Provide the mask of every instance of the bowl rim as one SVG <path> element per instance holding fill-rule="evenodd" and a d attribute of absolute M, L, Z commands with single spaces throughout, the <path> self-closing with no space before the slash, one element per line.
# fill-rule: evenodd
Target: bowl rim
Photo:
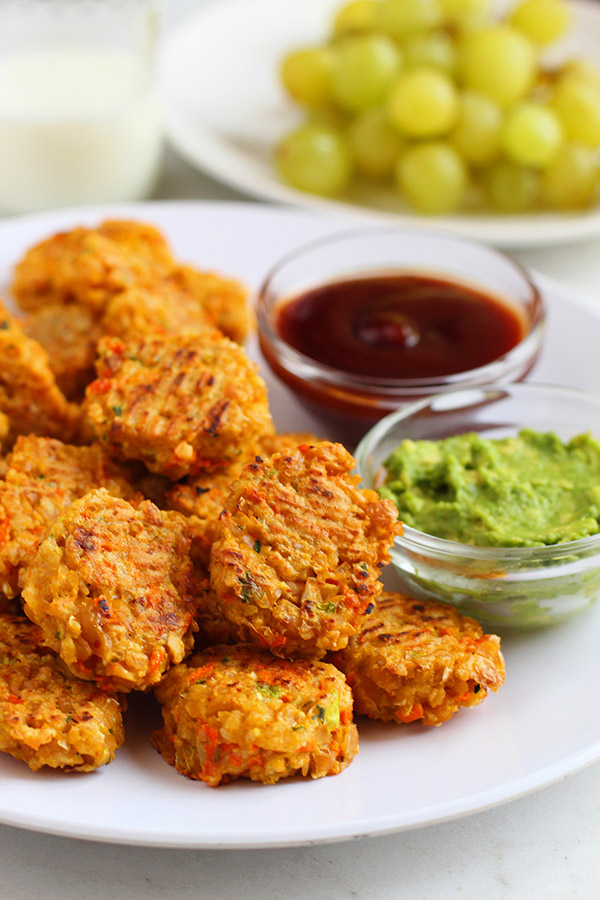
<path fill-rule="evenodd" d="M 462 557 L 469 560 L 480 561 L 484 560 L 502 562 L 513 561 L 557 559 L 588 551 L 600 551 L 600 532 L 571 541 L 530 547 L 489 547 L 473 545 L 438 537 L 404 524 L 404 534 L 396 537 L 392 549 L 392 554 L 395 547 L 432 552 L 441 556 Z M 372 451 L 389 431 L 400 422 L 423 410 L 436 401 L 447 403 L 453 396 L 463 394 L 473 395 L 474 391 L 490 392 L 494 391 L 527 393 L 536 390 L 551 393 L 556 393 L 592 401 L 600 408 L 600 397 L 584 389 L 543 382 L 528 381 L 513 383 L 493 383 L 467 388 L 452 389 L 409 404 L 381 419 L 365 434 L 357 446 L 354 453 L 358 473 L 364 481 L 363 462 L 367 454 Z"/>
<path fill-rule="evenodd" d="M 527 268 L 508 254 L 483 242 L 448 233 L 442 229 L 428 228 L 407 228 L 400 226 L 367 226 L 359 228 L 349 228 L 303 244 L 280 257 L 269 269 L 256 292 L 255 298 L 259 339 L 267 342 L 277 355 L 280 365 L 285 360 L 284 368 L 294 367 L 313 379 L 343 388 L 366 390 L 370 388 L 384 394 L 407 393 L 429 389 L 431 393 L 448 387 L 460 389 L 473 382 L 480 384 L 497 381 L 504 373 L 500 369 L 523 365 L 537 354 L 542 343 L 547 314 L 547 305 L 542 291 Z M 265 307 L 267 293 L 271 282 L 280 270 L 290 263 L 313 251 L 348 240 L 375 236 L 379 234 L 416 237 L 427 240 L 432 238 L 470 247 L 476 252 L 483 252 L 497 257 L 517 271 L 531 291 L 533 299 L 533 314 L 529 330 L 519 342 L 504 354 L 480 367 L 446 375 L 426 378 L 392 379 L 373 376 L 359 376 L 321 363 L 295 349 L 278 334 Z M 398 270 L 411 271 L 406 265 Z M 360 271 L 353 274 L 358 278 Z"/>

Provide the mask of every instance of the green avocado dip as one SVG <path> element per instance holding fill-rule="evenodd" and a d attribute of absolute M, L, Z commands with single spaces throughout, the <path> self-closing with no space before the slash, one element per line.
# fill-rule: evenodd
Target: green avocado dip
<path fill-rule="evenodd" d="M 533 547 L 567 542 L 600 533 L 600 443 L 589 434 L 578 435 L 565 444 L 556 435 L 524 429 L 517 436 L 496 440 L 469 433 L 437 441 L 404 441 L 383 464 L 388 474 L 379 492 L 382 497 L 392 499 L 398 507 L 400 520 L 417 530 L 442 538 L 478 546 L 505 547 Z"/>

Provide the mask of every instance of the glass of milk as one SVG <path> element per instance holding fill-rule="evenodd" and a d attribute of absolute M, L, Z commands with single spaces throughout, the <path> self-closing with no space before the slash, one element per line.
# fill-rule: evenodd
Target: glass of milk
<path fill-rule="evenodd" d="M 0 0 L 0 212 L 25 212 L 56 207 L 139 199 L 151 192 L 160 166 L 162 137 L 156 78 L 156 63 L 160 0 Z"/>

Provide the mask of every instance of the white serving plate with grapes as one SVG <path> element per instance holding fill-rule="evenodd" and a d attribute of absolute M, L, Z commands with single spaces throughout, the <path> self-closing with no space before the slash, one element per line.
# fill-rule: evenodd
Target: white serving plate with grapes
<path fill-rule="evenodd" d="M 261 198 L 304 207 L 401 225 L 430 224 L 503 247 L 520 247 L 572 242 L 600 235 L 600 205 L 584 212 L 563 213 L 541 212 L 512 215 L 469 213 L 425 218 L 410 211 L 389 187 L 381 188 L 370 185 L 353 186 L 345 199 L 330 199 L 298 191 L 282 183 L 272 164 L 273 149 L 278 140 L 303 118 L 283 92 L 276 73 L 283 55 L 301 45 L 325 41 L 334 14 L 342 0 L 213 0 L 188 19 L 166 40 L 162 62 L 162 81 L 165 99 L 167 133 L 173 145 L 189 162 L 219 180 L 247 194 Z M 600 4 L 594 0 L 578 0 L 574 4 L 574 25 L 569 35 L 552 54 L 555 58 L 581 56 L 600 63 Z"/>

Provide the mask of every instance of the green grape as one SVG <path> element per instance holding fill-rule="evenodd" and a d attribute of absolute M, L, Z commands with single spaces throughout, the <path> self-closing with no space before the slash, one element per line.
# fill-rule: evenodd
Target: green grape
<path fill-rule="evenodd" d="M 383 111 L 377 108 L 373 108 L 358 115 L 350 127 L 348 133 L 348 137 L 355 161 L 360 170 L 371 177 L 384 178 L 391 175 L 400 152 L 402 144 L 400 136 L 389 124 Z"/>
<path fill-rule="evenodd" d="M 506 25 L 495 25 L 464 34 L 459 46 L 459 68 L 461 77 L 465 86 L 488 95 L 503 107 L 508 106 L 526 95 L 534 84 L 537 66 L 535 50 L 531 42 L 518 31 Z"/>
<path fill-rule="evenodd" d="M 568 30 L 571 20 L 571 11 L 565 0 L 524 0 L 512 11 L 509 22 L 521 31 L 534 42 L 541 45 L 551 44 L 560 37 Z"/>
<path fill-rule="evenodd" d="M 334 51 L 328 47 L 307 47 L 292 52 L 283 60 L 280 71 L 282 83 L 291 97 L 298 102 L 309 107 L 316 107 L 325 105 L 332 100 L 332 79 L 335 57 Z"/>
<path fill-rule="evenodd" d="M 538 173 L 534 170 L 522 167 L 506 160 L 500 160 L 493 164 L 487 173 L 487 185 L 490 202 L 494 207 L 503 212 L 524 212 L 535 207 L 538 201 L 540 190 L 540 181 Z"/>
<path fill-rule="evenodd" d="M 283 179 L 293 187 L 308 192 L 326 195 L 334 195 L 343 192 L 347 187 L 351 179 L 353 166 L 351 152 L 347 142 L 341 134 L 333 128 L 315 124 L 306 124 L 297 129 L 284 138 L 277 147 L 275 158 L 277 167 Z"/>
<path fill-rule="evenodd" d="M 579 208 L 591 205 L 594 200 L 598 185 L 598 162 L 596 154 L 591 148 L 576 144 L 566 144 L 562 148 L 556 160 L 544 173 L 542 179 L 542 201 L 550 208 Z"/>
<path fill-rule="evenodd" d="M 500 144 L 500 136 L 503 120 L 502 111 L 495 101 L 485 95 L 472 91 L 465 90 L 459 98 L 459 109 L 456 124 L 450 136 L 451 142 L 468 163 L 479 166 L 488 164 L 495 159 L 499 152 Z"/>
<path fill-rule="evenodd" d="M 409 137 L 435 137 L 447 133 L 455 123 L 458 113 L 458 94 L 453 82 L 446 74 L 432 68 L 422 67 L 414 69 L 399 77 L 390 91 L 386 107 L 388 119 L 393 126 Z"/>
<path fill-rule="evenodd" d="M 575 75 L 568 75 L 559 82 L 556 89 L 552 104 L 561 121 L 566 137 L 570 140 L 594 147 L 600 144 L 600 89 L 596 89 L 590 82 L 581 79 Z"/>
<path fill-rule="evenodd" d="M 454 72 L 456 65 L 456 52 L 454 43 L 448 34 L 442 31 L 434 31 L 425 35 L 418 35 L 408 39 L 402 47 L 407 67 L 428 66 L 440 69 L 450 74 Z"/>
<path fill-rule="evenodd" d="M 441 8 L 446 23 L 460 27 L 471 27 L 482 23 L 489 17 L 490 9 L 490 4 L 489 0 L 440 0 Z"/>
<path fill-rule="evenodd" d="M 399 70 L 402 60 L 400 52 L 393 41 L 385 35 L 373 34 L 365 36 L 348 37 L 338 46 L 337 59 L 333 74 L 333 95 L 336 102 L 344 109 L 350 111 L 359 111 L 378 104 L 383 98 Z"/>
<path fill-rule="evenodd" d="M 442 15 L 439 0 L 378 0 L 375 17 L 375 27 L 396 39 L 401 40 L 408 35 L 438 27 L 442 22 Z"/>
<path fill-rule="evenodd" d="M 556 159 L 563 141 L 563 132 L 559 118 L 552 110 L 530 101 L 521 101 L 509 110 L 501 135 L 502 148 L 509 159 L 520 165 L 544 168 L 548 166 Z"/>
<path fill-rule="evenodd" d="M 340 9 L 336 15 L 334 21 L 333 29 L 335 35 L 357 32 L 369 31 L 373 28 L 374 24 L 377 2 L 377 0 L 353 0 Z"/>
<path fill-rule="evenodd" d="M 398 187 L 411 205 L 422 212 L 431 214 L 452 212 L 461 206 L 466 194 L 468 182 L 468 173 L 465 164 L 454 148 L 447 143 L 442 141 L 416 144 L 408 148 L 399 158 L 395 171 Z"/>

